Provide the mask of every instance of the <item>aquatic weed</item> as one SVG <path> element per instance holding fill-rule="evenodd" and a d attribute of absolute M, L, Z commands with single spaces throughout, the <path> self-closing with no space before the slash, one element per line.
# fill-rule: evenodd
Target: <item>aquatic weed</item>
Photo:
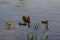
<path fill-rule="evenodd" d="M 48 33 L 47 32 L 42 36 L 44 37 L 40 39 L 42 40 L 48 40 Z"/>
<path fill-rule="evenodd" d="M 33 34 L 31 38 L 29 35 L 29 33 L 27 39 L 28 40 L 37 40 L 37 36 Z"/>

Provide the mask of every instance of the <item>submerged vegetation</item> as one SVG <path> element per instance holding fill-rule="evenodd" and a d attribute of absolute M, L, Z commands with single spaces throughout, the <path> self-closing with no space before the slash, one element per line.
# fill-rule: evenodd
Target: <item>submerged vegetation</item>
<path fill-rule="evenodd" d="M 47 31 L 44 35 L 43 33 L 43 38 L 42 36 L 41 40 L 48 40 L 48 35 Z"/>
<path fill-rule="evenodd" d="M 21 1 L 26 1 L 24 0 L 18 0 Z"/>
<path fill-rule="evenodd" d="M 25 0 L 19 0 L 19 2 L 25 2 Z"/>
<path fill-rule="evenodd" d="M 37 36 L 33 34 L 31 37 L 28 33 L 27 40 L 37 40 Z"/>

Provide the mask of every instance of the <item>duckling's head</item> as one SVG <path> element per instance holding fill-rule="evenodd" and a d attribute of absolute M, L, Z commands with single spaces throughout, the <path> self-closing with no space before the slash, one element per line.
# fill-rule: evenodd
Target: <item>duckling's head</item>
<path fill-rule="evenodd" d="M 7 22 L 7 25 L 12 24 L 11 22 Z"/>
<path fill-rule="evenodd" d="M 21 22 L 19 22 L 19 25 L 23 25 L 26 26 L 28 24 Z"/>
<path fill-rule="evenodd" d="M 13 24 L 11 22 L 7 22 L 7 26 L 9 30 L 12 28 L 13 28 Z"/>
<path fill-rule="evenodd" d="M 44 21 L 41 21 L 41 23 L 46 24 L 48 24 L 48 20 Z"/>

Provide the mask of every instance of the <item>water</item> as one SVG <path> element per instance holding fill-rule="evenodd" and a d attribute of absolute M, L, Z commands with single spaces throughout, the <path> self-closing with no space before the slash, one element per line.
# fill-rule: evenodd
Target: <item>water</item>
<path fill-rule="evenodd" d="M 29 31 L 31 34 L 34 33 L 38 35 L 38 40 L 40 40 L 41 36 L 42 38 L 42 33 L 43 29 L 42 28 L 44 27 L 41 23 L 42 20 L 48 20 L 49 21 L 50 29 L 48 33 L 49 37 L 49 40 L 60 40 L 60 30 L 59 32 L 60 28 L 60 18 L 59 20 L 60 16 L 60 4 L 59 6 L 60 1 L 58 0 L 26 0 L 22 2 L 19 2 L 19 0 L 0 0 L 0 40 L 27 40 L 27 35 Z M 22 20 L 22 18 L 20 18 L 24 15 L 29 15 L 31 18 L 31 28 L 30 29 L 26 26 L 19 26 L 18 23 L 19 22 L 23 21 Z M 8 30 L 7 27 L 6 23 L 9 21 L 12 22 L 14 24 L 14 28 L 12 30 Z M 36 24 L 39 24 L 40 28 L 37 30 L 34 29 L 34 25 Z"/>

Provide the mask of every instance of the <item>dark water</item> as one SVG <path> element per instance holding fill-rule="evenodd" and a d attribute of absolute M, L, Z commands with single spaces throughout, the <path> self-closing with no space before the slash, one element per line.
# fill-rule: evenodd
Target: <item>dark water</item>
<path fill-rule="evenodd" d="M 29 31 L 31 35 L 33 33 L 37 34 L 38 38 L 36 39 L 40 40 L 40 38 L 41 38 L 43 34 L 42 34 L 44 26 L 41 24 L 42 19 L 43 20 L 48 20 L 49 21 L 50 29 L 48 32 L 49 38 L 49 40 L 60 40 L 60 30 L 59 32 L 60 28 L 60 1 L 58 0 L 24 0 L 23 2 L 19 2 L 19 0 L 0 0 L 0 40 L 27 40 L 27 35 Z M 29 15 L 31 18 L 31 28 L 30 29 L 26 26 L 19 26 L 18 23 L 19 22 L 23 21 L 22 20 L 22 18 L 20 18 L 24 15 Z M 7 27 L 6 23 L 9 21 L 12 22 L 14 24 L 14 28 L 12 30 L 8 30 Z M 36 24 L 39 24 L 40 28 L 37 30 L 34 29 L 34 25 Z"/>

